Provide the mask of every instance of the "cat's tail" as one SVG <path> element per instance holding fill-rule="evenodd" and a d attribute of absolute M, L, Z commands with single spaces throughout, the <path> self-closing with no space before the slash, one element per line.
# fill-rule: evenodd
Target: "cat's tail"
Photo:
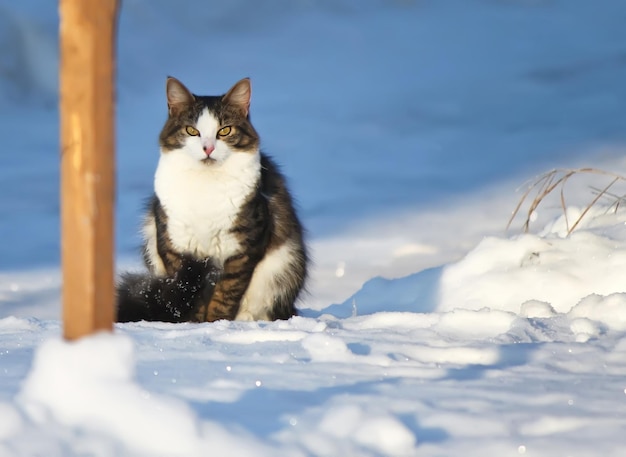
<path fill-rule="evenodd" d="M 193 321 L 196 313 L 201 306 L 209 301 L 220 274 L 220 270 L 214 265 L 210 259 L 202 260 L 196 260 L 184 257 L 182 266 L 174 277 L 160 277 L 148 274 L 129 273 L 123 274 L 117 286 L 117 322 L 134 322 L 142 320 L 150 321 L 179 322 Z"/>

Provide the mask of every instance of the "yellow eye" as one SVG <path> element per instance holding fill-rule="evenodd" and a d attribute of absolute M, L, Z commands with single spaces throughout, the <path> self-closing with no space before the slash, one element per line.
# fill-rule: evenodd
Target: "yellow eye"
<path fill-rule="evenodd" d="M 229 126 L 227 126 L 222 128 L 217 132 L 218 136 L 226 136 L 230 134 L 232 130 L 233 129 Z"/>
<path fill-rule="evenodd" d="M 200 132 L 195 128 L 191 126 L 187 126 L 185 129 L 187 134 L 191 136 L 200 136 Z"/>

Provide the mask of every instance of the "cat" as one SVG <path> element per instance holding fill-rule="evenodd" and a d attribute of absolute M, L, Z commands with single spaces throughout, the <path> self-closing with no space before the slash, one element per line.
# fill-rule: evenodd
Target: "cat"
<path fill-rule="evenodd" d="M 295 302 L 304 286 L 307 273 L 308 258 L 302 227 L 284 177 L 273 160 L 260 150 L 260 139 L 250 120 L 251 85 L 249 78 L 241 79 L 223 96 L 200 96 L 192 94 L 179 80 L 169 76 L 166 82 L 168 117 L 159 136 L 160 156 L 154 180 L 154 194 L 148 206 L 143 225 L 143 255 L 149 274 L 124 274 L 117 288 L 117 322 L 126 322 L 143 320 L 209 322 L 221 319 L 236 320 L 266 320 L 287 319 L 297 314 Z"/>

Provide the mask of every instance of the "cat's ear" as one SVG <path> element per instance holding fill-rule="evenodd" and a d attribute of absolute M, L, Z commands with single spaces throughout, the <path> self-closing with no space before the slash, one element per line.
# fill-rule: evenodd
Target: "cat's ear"
<path fill-rule="evenodd" d="M 176 115 L 185 109 L 195 101 L 195 99 L 191 92 L 178 80 L 173 77 L 168 77 L 166 83 L 166 90 L 169 115 Z"/>
<path fill-rule="evenodd" d="M 249 78 L 244 78 L 238 82 L 224 95 L 223 100 L 227 103 L 236 107 L 246 116 L 249 114 L 251 94 L 251 86 Z"/>

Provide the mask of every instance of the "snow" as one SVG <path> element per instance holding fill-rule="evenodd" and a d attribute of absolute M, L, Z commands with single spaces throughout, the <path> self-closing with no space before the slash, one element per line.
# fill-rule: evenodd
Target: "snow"
<path fill-rule="evenodd" d="M 558 190 L 532 214 L 529 234 L 522 231 L 525 207 L 506 232 L 506 224 L 528 184 L 553 167 L 593 167 L 624 174 L 626 99 L 626 5 L 620 0 L 592 4 L 584 0 L 313 1 L 225 2 L 126 0 L 122 6 L 118 41 L 117 269 L 140 269 L 139 234 L 142 207 L 151 190 L 158 156 L 156 139 L 165 114 L 164 80 L 173 74 L 197 93 L 220 93 L 245 76 L 252 77 L 252 116 L 266 150 L 281 164 L 300 207 L 314 261 L 308 291 L 299 305 L 301 316 L 278 322 L 217 322 L 209 324 L 128 323 L 116 325 L 115 331 L 71 343 L 61 340 L 58 199 L 57 2 L 0 0 L 0 136 L 3 140 L 0 281 L 0 456 L 276 456 L 622 456 L 626 421 L 626 211 L 604 197 L 585 216 L 570 236 L 566 233 L 609 178 L 591 174 L 575 175 L 564 188 L 565 215 Z M 611 192 L 624 195 L 620 182 Z"/>

